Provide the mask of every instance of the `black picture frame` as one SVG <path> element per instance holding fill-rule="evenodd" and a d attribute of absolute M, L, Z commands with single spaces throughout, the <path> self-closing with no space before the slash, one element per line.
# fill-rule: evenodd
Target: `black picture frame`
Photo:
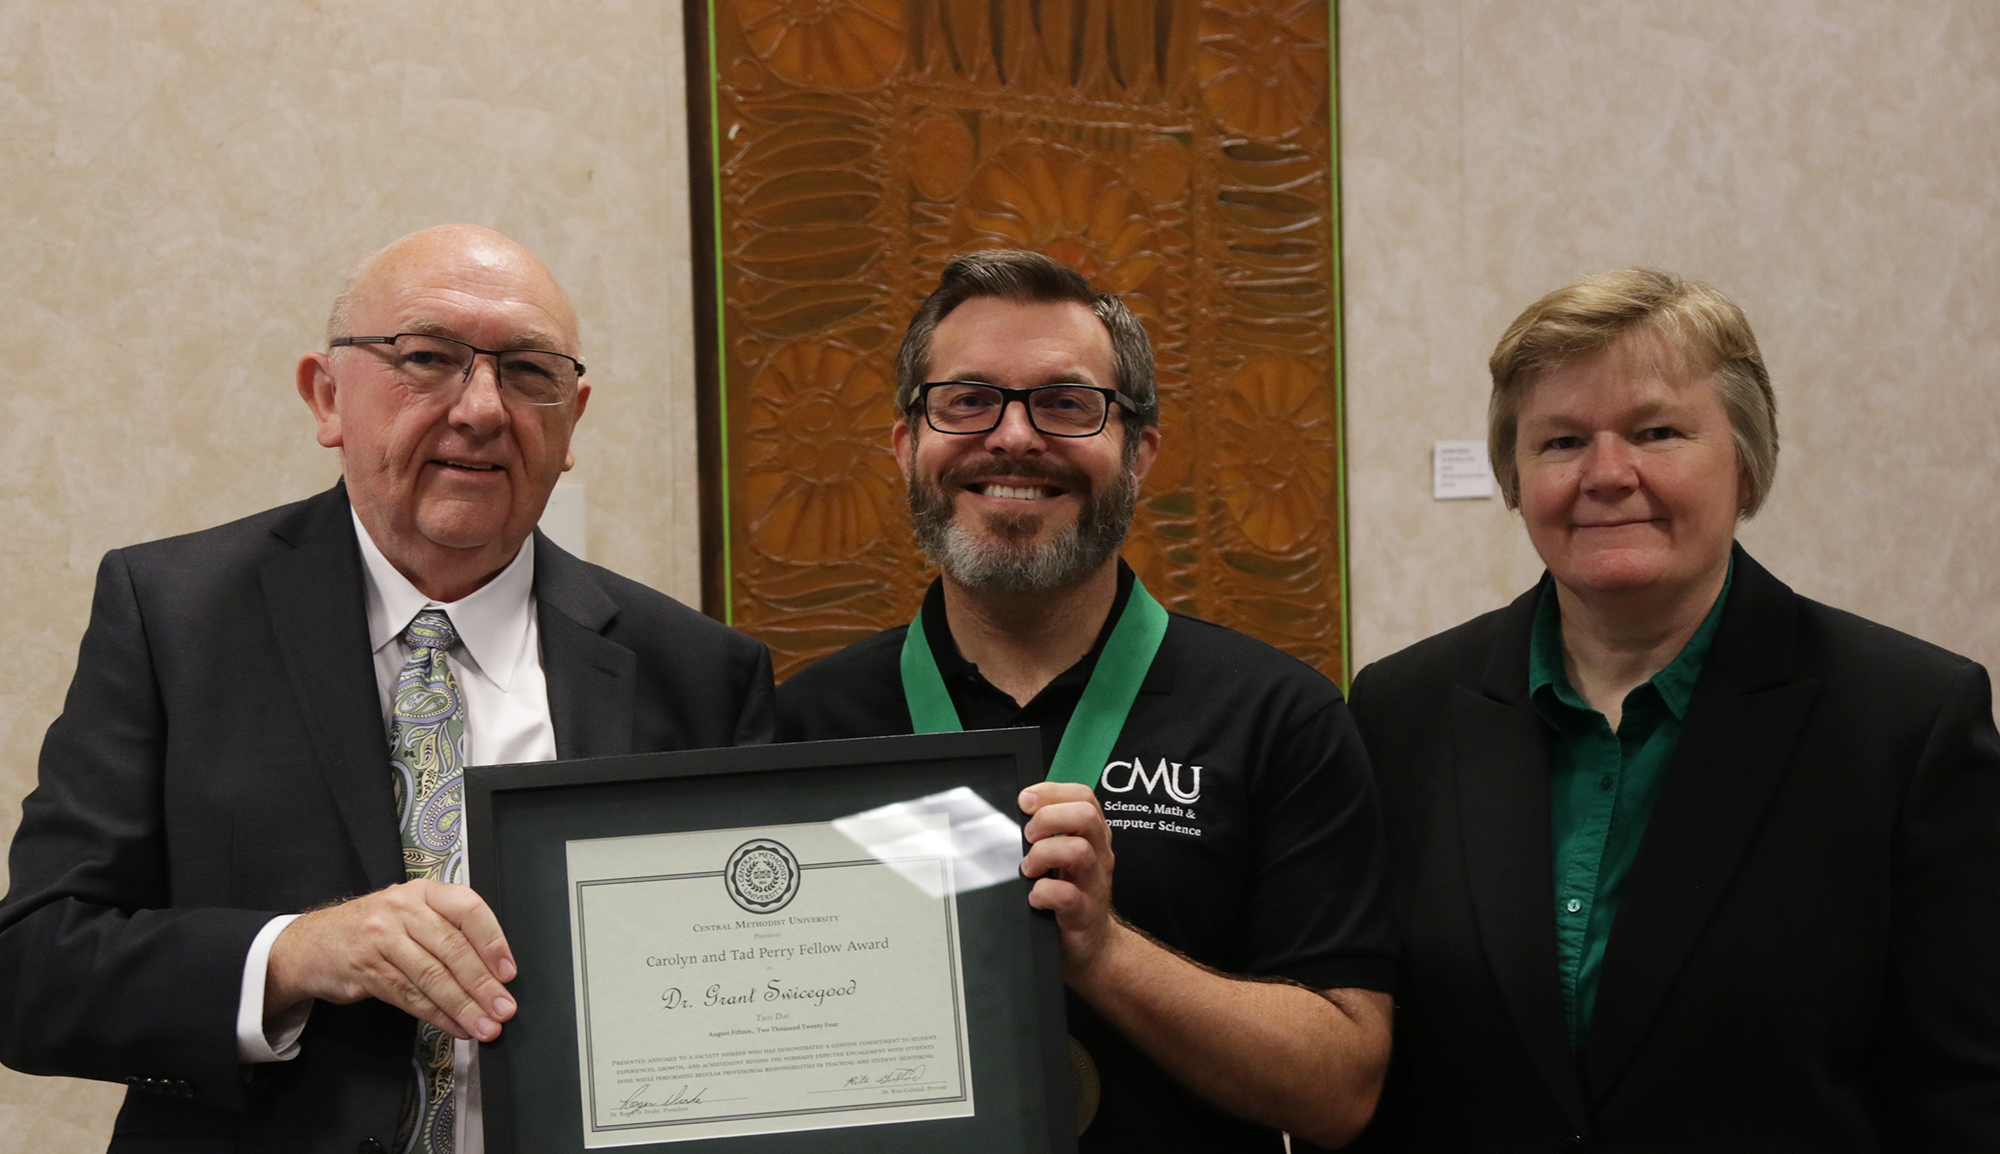
<path fill-rule="evenodd" d="M 486 1150 L 491 1154 L 583 1154 L 584 1143 L 565 846 L 571 840 L 823 821 L 964 786 L 1018 821 L 1017 793 L 1042 778 L 1039 734 L 1032 728 L 739 747 L 467 768 L 465 806 L 472 885 L 496 912 L 520 970 L 509 991 L 520 1007 L 497 1041 L 481 1046 L 481 1096 Z M 787 1133 L 646 1143 L 617 1149 L 682 1154 L 790 1154 L 800 1150 L 892 1154 L 969 1149 L 985 1154 L 1070 1154 L 1076 1149 L 1058 935 L 1052 917 L 1027 905 L 1027 880 L 1018 877 L 957 897 L 975 1111 L 969 1118 L 898 1122 Z"/>

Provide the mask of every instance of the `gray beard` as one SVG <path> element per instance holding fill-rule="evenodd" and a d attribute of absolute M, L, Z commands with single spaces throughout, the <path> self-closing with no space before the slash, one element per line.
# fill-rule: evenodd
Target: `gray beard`
<path fill-rule="evenodd" d="M 912 477 L 906 491 L 919 547 L 954 583 L 971 590 L 1010 593 L 1048 592 L 1072 585 L 1096 571 L 1116 554 L 1127 534 L 1136 506 L 1136 484 L 1128 466 L 1106 492 L 1084 491 L 1078 520 L 1058 538 L 1038 546 L 1032 539 L 1043 520 L 1038 514 L 986 515 L 987 537 L 978 536 L 957 521 L 952 501 L 940 483 Z M 1080 473 L 1062 475 L 1065 484 L 1084 479 Z"/>

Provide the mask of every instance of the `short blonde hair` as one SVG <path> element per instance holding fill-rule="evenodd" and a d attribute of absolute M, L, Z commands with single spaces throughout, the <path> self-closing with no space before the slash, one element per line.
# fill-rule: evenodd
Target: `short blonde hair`
<path fill-rule="evenodd" d="M 1492 468 L 1508 508 L 1519 507 L 1520 483 L 1515 457 L 1519 415 L 1529 389 L 1546 374 L 1609 348 L 1628 336 L 1651 335 L 1680 358 L 1688 380 L 1712 374 L 1729 419 L 1743 490 L 1738 517 L 1749 518 L 1762 506 L 1773 484 L 1779 449 L 1775 397 L 1755 337 L 1740 307 L 1714 287 L 1660 270 L 1634 267 L 1611 270 L 1554 291 L 1533 304 L 1511 323 L 1491 356 L 1488 445 Z"/>

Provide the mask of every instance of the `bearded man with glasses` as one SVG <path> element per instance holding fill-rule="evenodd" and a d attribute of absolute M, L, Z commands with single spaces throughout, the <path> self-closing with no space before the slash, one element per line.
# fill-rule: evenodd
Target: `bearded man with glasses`
<path fill-rule="evenodd" d="M 521 246 L 489 230 L 459 224 L 413 233 L 365 260 L 338 295 L 325 349 L 302 356 L 295 379 L 323 445 L 341 452 L 343 482 L 318 496 L 199 533 L 113 551 L 104 561 L 70 696 L 48 735 L 10 856 L 12 889 L 0 907 L 0 1061 L 25 1072 L 122 1081 L 130 1086 L 111 1150 L 476 1154 L 482 1147 L 475 1042 L 495 1040 L 515 1010 L 505 986 L 516 974 L 502 926 L 464 880 L 463 767 L 768 741 L 773 723 L 770 663 L 765 647 L 645 587 L 571 556 L 534 531 L 589 399 L 573 308 L 546 268 Z"/>
<path fill-rule="evenodd" d="M 1152 356 L 1145 332 L 1123 303 L 1037 253 L 987 250 L 954 259 L 916 315 L 897 358 L 899 422 L 892 433 L 919 543 L 941 570 L 915 620 L 831 655 L 779 689 L 780 734 L 796 740 L 1031 725 L 1041 728 L 1050 780 L 1023 793 L 1032 904 L 1053 912 L 1061 932 L 1082 1151 L 1282 1151 L 1281 1133 L 1339 1146 L 1368 1121 L 1386 1068 L 1394 946 L 1380 898 L 1386 858 L 1366 757 L 1338 690 L 1316 671 L 1240 633 L 1164 611 L 1117 555 L 1160 441 Z"/>

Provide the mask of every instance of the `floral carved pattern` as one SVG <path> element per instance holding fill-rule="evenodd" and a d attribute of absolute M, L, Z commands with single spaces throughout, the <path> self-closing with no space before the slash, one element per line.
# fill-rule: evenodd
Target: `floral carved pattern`
<path fill-rule="evenodd" d="M 1068 148 L 1021 140 L 980 165 L 956 206 L 951 235 L 954 248 L 975 248 L 989 242 L 1038 250 L 1079 270 L 1101 287 L 1124 294 L 1137 289 L 1148 271 L 1162 264 L 1151 204 L 1125 180 L 1115 165 Z"/>
<path fill-rule="evenodd" d="M 1232 0 L 1204 5 L 1197 68 L 1205 106 L 1230 129 L 1267 140 L 1289 135 L 1309 120 L 1315 102 L 1323 104 L 1329 61 L 1325 36 L 1325 3 L 1315 0 L 1276 5 L 1253 0 Z"/>
<path fill-rule="evenodd" d="M 1333 418 L 1333 406 L 1311 364 L 1287 354 L 1265 354 L 1246 363 L 1224 386 L 1212 459 L 1227 508 L 1246 539 L 1261 550 L 1279 554 L 1307 542 L 1325 515 L 1324 504 L 1333 487 L 1333 462 L 1316 450 Z"/>
<path fill-rule="evenodd" d="M 851 559 L 888 533 L 889 517 L 900 509 L 900 476 L 887 443 L 894 420 L 892 380 L 859 353 L 830 343 L 789 344 L 772 355 L 750 389 L 754 400 L 744 440 L 750 452 L 743 468 L 745 507 L 758 511 L 747 530 L 758 551 L 779 560 L 802 563 Z"/>
<path fill-rule="evenodd" d="M 1263 0 L 716 0 L 714 32 L 720 339 L 728 466 L 729 595 L 734 622 L 771 644 L 779 675 L 912 615 L 930 573 L 912 543 L 890 441 L 894 354 L 910 315 L 950 255 L 978 247 L 1027 247 L 1071 264 L 1128 301 L 1154 342 L 1162 404 L 1163 450 L 1144 491 L 1125 555 L 1168 607 L 1242 628 L 1337 676 L 1342 668 L 1340 426 L 1327 4 Z"/>
<path fill-rule="evenodd" d="M 888 79 L 901 59 L 907 34 L 901 0 L 733 0 L 731 7 L 751 48 L 776 74 L 792 84 L 843 91 L 857 91 L 875 87 Z"/>

